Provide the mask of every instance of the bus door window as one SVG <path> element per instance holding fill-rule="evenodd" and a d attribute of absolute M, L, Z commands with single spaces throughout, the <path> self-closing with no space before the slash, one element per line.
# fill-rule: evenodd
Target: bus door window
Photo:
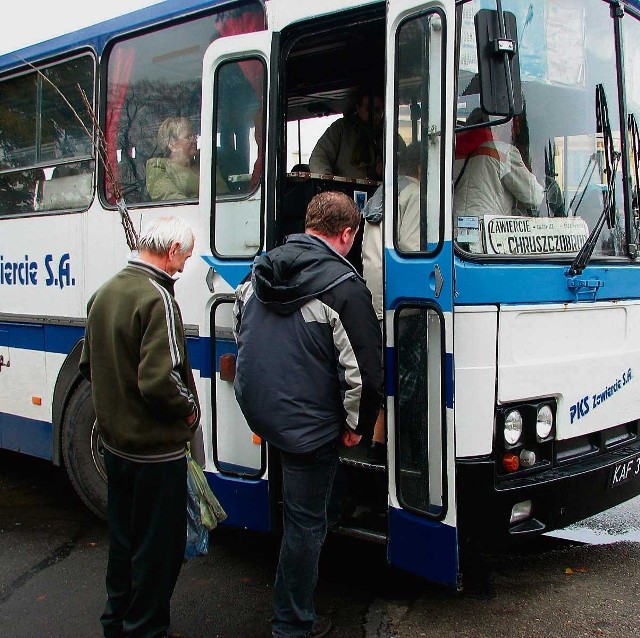
<path fill-rule="evenodd" d="M 261 245 L 262 187 L 264 170 L 263 161 L 263 150 L 265 146 L 265 99 L 266 69 L 263 61 L 255 57 L 221 64 L 216 73 L 214 115 L 215 129 L 212 133 L 215 141 L 212 160 L 212 190 L 215 194 L 212 229 L 212 248 L 216 254 L 227 257 L 247 257 L 256 254 Z"/>
<path fill-rule="evenodd" d="M 394 168 L 396 195 L 394 234 L 394 242 L 399 251 L 407 253 L 418 252 L 428 253 L 435 251 L 440 242 L 441 192 L 440 184 L 442 160 L 440 91 L 431 91 L 430 86 L 439 86 L 440 66 L 435 57 L 441 54 L 438 46 L 429 51 L 426 44 L 433 29 L 440 29 L 441 22 L 439 16 L 431 15 L 410 20 L 401 27 L 398 37 L 398 102 L 395 126 L 398 140 Z"/>
<path fill-rule="evenodd" d="M 569 258 L 576 255 L 603 211 L 603 197 L 608 190 L 602 131 L 598 130 L 596 114 L 596 86 L 603 84 L 615 152 L 620 153 L 620 131 L 613 22 L 608 5 L 597 0 L 536 0 L 526 3 L 504 0 L 502 8 L 516 17 L 523 110 L 507 121 L 484 111 L 480 100 L 474 19 L 478 6 L 471 1 L 460 6 L 459 59 L 456 145 L 454 171 L 454 225 L 458 248 L 468 252 L 489 255 L 510 255 L 528 258 L 563 253 Z M 616 190 L 616 208 L 613 223 L 602 230 L 593 257 L 626 255 L 626 246 L 622 184 L 622 166 L 618 163 L 615 178 L 608 180 Z M 485 127 L 464 131 L 464 127 L 485 123 Z M 489 171 L 498 172 L 498 181 L 489 178 Z M 539 48 L 539 42 L 546 42 L 546 48 Z"/>
<path fill-rule="evenodd" d="M 397 464 L 396 477 L 399 498 L 404 507 L 437 516 L 443 509 L 444 500 L 442 449 L 443 444 L 442 395 L 442 342 L 443 328 L 440 315 L 433 309 L 406 307 L 397 312 L 395 341 L 397 362 L 396 430 L 396 444 Z"/>
<path fill-rule="evenodd" d="M 92 106 L 95 70 L 92 56 L 84 55 L 3 82 L 0 103 L 0 215 L 87 208 L 93 198 L 93 161 L 92 124 L 81 91 Z"/>
<path fill-rule="evenodd" d="M 264 139 L 264 116 L 263 101 L 265 74 L 263 62 L 256 59 L 248 59 L 237 62 L 231 62 L 220 66 L 216 80 L 216 139 L 214 165 L 216 166 L 215 192 L 217 197 L 227 194 L 249 194 L 262 183 Z"/>
<path fill-rule="evenodd" d="M 107 53 L 107 101 L 105 134 L 108 158 L 114 178 L 119 184 L 127 204 L 140 204 L 155 201 L 187 201 L 198 199 L 199 150 L 202 71 L 203 56 L 209 44 L 216 38 L 264 29 L 264 9 L 256 3 L 249 3 L 234 9 L 221 10 L 215 13 L 161 28 L 119 41 Z M 180 171 L 174 180 L 179 186 L 175 189 L 160 189 L 155 197 L 153 185 L 150 193 L 147 182 L 147 171 L 151 170 L 153 181 L 159 175 L 165 179 L 171 178 L 174 165 L 167 162 L 168 151 L 164 143 L 161 126 L 170 118 L 184 118 L 189 121 L 196 143 L 188 166 L 195 175 Z M 107 183 L 105 187 L 107 201 L 111 204 L 115 203 L 113 186 Z M 220 181 L 218 191 L 224 186 Z M 186 189 L 184 182 L 190 182 Z"/>

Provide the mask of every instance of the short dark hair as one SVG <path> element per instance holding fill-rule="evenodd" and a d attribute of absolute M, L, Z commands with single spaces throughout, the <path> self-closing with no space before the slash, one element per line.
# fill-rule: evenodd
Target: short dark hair
<path fill-rule="evenodd" d="M 365 97 L 369 98 L 372 102 L 377 97 L 382 99 L 384 96 L 383 86 L 376 84 L 372 86 L 369 84 L 367 85 L 361 85 L 357 86 L 354 95 L 355 106 L 360 106 L 363 102 Z"/>
<path fill-rule="evenodd" d="M 329 191 L 316 194 L 311 200 L 307 208 L 305 223 L 306 229 L 315 231 L 328 237 L 339 235 L 345 228 L 358 229 L 362 217 L 358 208 L 352 198 L 342 192 Z"/>

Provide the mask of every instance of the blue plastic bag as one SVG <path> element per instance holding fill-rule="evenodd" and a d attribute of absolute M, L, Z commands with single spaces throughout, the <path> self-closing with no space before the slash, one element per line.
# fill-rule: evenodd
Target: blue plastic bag
<path fill-rule="evenodd" d="M 215 528 L 219 522 L 223 522 L 227 517 L 226 513 L 211 490 L 206 478 L 202 469 L 189 453 L 187 456 L 187 540 L 185 552 L 185 562 L 196 556 L 203 556 L 208 553 L 209 531 Z"/>
<path fill-rule="evenodd" d="M 185 552 L 185 562 L 195 557 L 207 555 L 208 551 L 209 531 L 203 524 L 201 513 L 200 498 L 196 484 L 193 478 L 192 472 L 187 471 L 187 536 Z"/>

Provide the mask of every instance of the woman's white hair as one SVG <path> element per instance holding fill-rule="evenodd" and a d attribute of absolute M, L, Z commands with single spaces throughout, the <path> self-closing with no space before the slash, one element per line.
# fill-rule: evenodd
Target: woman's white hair
<path fill-rule="evenodd" d="M 180 243 L 180 253 L 185 253 L 193 247 L 195 239 L 193 232 L 189 225 L 181 218 L 174 216 L 163 216 L 152 221 L 146 225 L 139 239 L 138 246 L 139 251 L 145 250 L 157 255 L 163 255 L 167 253 L 171 245 L 175 242 Z"/>

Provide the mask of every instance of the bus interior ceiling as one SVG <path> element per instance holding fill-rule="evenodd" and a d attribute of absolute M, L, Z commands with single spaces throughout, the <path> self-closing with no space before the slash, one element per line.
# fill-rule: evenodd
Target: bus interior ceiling
<path fill-rule="evenodd" d="M 286 105 L 288 121 L 303 119 L 320 115 L 344 113 L 350 108 L 354 90 L 360 86 L 380 86 L 384 80 L 384 21 L 374 20 L 327 31 L 299 36 L 289 50 L 286 61 Z"/>

